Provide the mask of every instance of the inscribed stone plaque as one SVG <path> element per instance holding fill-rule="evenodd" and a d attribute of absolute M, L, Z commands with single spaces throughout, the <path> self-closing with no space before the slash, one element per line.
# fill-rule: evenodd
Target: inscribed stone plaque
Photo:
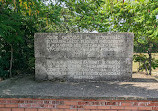
<path fill-rule="evenodd" d="M 36 79 L 41 80 L 65 79 L 68 80 L 90 80 L 94 81 L 115 80 L 130 80 L 132 75 L 132 67 L 133 45 L 133 40 L 134 36 L 133 33 L 77 33 L 67 33 L 69 34 L 63 33 L 35 33 L 35 59 L 36 57 L 35 66 L 35 73 Z"/>

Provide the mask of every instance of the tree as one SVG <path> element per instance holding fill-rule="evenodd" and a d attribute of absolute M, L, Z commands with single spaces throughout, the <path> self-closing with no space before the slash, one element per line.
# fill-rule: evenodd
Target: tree
<path fill-rule="evenodd" d="M 3 7 L 3 9 L 1 6 L 0 11 L 0 12 L 2 16 L 0 18 L 0 32 L 1 42 L 2 40 L 5 44 L 1 44 L 2 50 L 1 50 L 3 53 L 4 49 L 3 50 L 4 46 L 6 43 L 7 45 L 5 46 L 10 46 L 10 54 L 11 52 L 10 60 L 10 64 L 9 69 L 10 77 L 12 77 L 12 71 L 13 55 L 13 51 L 15 44 L 19 43 L 17 42 L 22 42 L 22 40 L 21 36 L 25 35 L 24 34 L 24 32 L 20 29 L 22 28 L 22 24 L 19 22 L 22 22 L 21 15 L 18 14 L 12 11 L 8 8 L 7 7 Z M 1 3 L 0 5 L 2 5 Z M 3 60 L 2 62 L 4 62 Z"/>
<path fill-rule="evenodd" d="M 157 51 L 158 37 L 158 27 L 157 29 L 158 21 L 155 16 L 158 14 L 158 1 L 153 1 L 151 0 L 147 1 L 143 0 L 145 1 L 126 2 L 124 3 L 118 2 L 120 3 L 115 4 L 112 10 L 112 13 L 108 13 L 111 20 L 112 28 L 111 26 L 112 31 L 121 32 L 133 32 L 135 35 L 135 47 L 139 47 L 143 48 L 143 52 L 147 52 L 149 57 L 148 58 L 148 62 L 149 62 L 146 67 L 148 67 L 149 73 L 151 75 L 152 66 L 152 62 L 154 62 L 154 59 L 152 59 L 152 52 L 156 52 Z M 106 11 L 110 12 L 109 10 Z"/>
<path fill-rule="evenodd" d="M 39 32 L 83 32 L 87 31 L 89 32 L 93 31 L 104 32 L 112 31 L 117 32 L 133 32 L 135 35 L 135 40 L 134 44 L 135 48 L 135 51 L 148 52 L 149 57 L 147 59 L 145 63 L 145 67 L 149 70 L 149 74 L 151 74 L 152 64 L 155 63 L 152 57 L 152 52 L 157 52 L 158 36 L 158 27 L 157 29 L 158 21 L 154 15 L 158 14 L 158 1 L 150 0 L 138 0 L 134 2 L 127 1 L 121 0 L 62 0 L 56 0 L 55 3 L 50 0 L 44 0 L 50 2 L 48 3 L 42 2 L 43 0 L 0 0 L 0 14 L 3 16 L 0 16 L 0 65 L 0 76 L 4 78 L 21 73 L 27 72 L 28 73 L 33 73 L 34 69 L 34 43 L 33 45 L 34 37 L 34 33 Z M 144 46 L 144 50 L 140 49 Z"/>
<path fill-rule="evenodd" d="M 55 24 L 54 26 L 58 27 L 60 22 L 60 18 L 59 18 L 62 7 L 51 4 L 48 6 L 43 3 L 39 0 L 38 1 L 18 0 L 1 0 L 0 3 L 0 15 L 1 13 L 0 20 L 0 71 L 0 77 L 5 78 L 11 77 L 20 73 L 25 73 L 25 72 L 29 73 L 30 71 L 33 72 L 34 70 L 34 47 L 33 43 L 34 39 L 34 33 L 38 31 L 39 32 L 43 32 L 47 31 L 49 26 L 53 24 Z"/>

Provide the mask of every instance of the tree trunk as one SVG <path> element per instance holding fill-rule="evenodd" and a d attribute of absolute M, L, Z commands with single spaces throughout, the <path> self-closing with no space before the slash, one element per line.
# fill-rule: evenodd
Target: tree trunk
<path fill-rule="evenodd" d="M 139 65 L 138 72 L 140 72 L 140 62 L 139 60 Z"/>
<path fill-rule="evenodd" d="M 151 42 L 149 45 L 148 51 L 149 59 L 148 57 L 149 61 L 149 75 L 151 75 L 152 71 L 152 53 L 151 55 L 153 44 Z"/>
<path fill-rule="evenodd" d="M 140 72 L 141 68 L 140 69 L 141 61 L 139 61 L 139 65 L 138 72 Z M 140 52 L 139 55 L 141 54 Z"/>
<path fill-rule="evenodd" d="M 11 51 L 10 62 L 10 66 L 9 71 L 10 75 L 8 76 L 12 77 L 12 71 L 13 59 L 13 47 L 11 43 L 10 47 L 11 45 Z"/>
<path fill-rule="evenodd" d="M 145 65 L 146 60 L 145 59 L 144 64 L 146 72 L 146 75 L 148 75 L 148 70 L 146 64 Z"/>
<path fill-rule="evenodd" d="M 148 51 L 149 59 L 149 75 L 151 75 L 152 71 L 151 73 L 152 69 L 151 64 L 152 60 L 152 56 L 150 51 Z"/>

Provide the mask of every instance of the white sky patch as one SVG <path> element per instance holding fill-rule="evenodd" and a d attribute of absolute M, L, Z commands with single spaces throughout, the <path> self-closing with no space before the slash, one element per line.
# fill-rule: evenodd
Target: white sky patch
<path fill-rule="evenodd" d="M 99 32 L 95 30 L 91 32 L 88 33 L 97 33 Z"/>
<path fill-rule="evenodd" d="M 158 19 L 158 15 L 156 15 L 156 19 Z"/>

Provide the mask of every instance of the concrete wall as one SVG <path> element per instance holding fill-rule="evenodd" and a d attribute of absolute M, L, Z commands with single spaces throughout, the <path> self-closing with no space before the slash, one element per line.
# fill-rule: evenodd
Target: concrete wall
<path fill-rule="evenodd" d="M 54 80 L 58 79 L 71 80 L 83 80 L 81 81 L 88 80 L 100 81 L 109 80 L 130 80 L 132 75 L 132 67 L 133 45 L 133 41 L 134 35 L 131 33 L 75 33 L 71 33 L 67 34 L 63 33 L 35 33 L 35 59 L 36 57 L 35 67 L 36 79 L 41 80 Z"/>

